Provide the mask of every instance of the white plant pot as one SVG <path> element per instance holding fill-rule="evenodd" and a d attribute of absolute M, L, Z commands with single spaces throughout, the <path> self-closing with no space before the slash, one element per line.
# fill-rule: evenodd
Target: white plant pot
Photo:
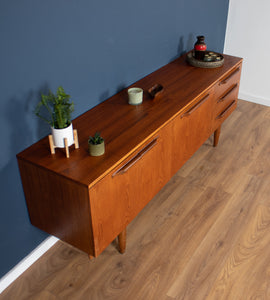
<path fill-rule="evenodd" d="M 61 129 L 56 129 L 52 127 L 51 128 L 54 144 L 55 147 L 61 148 L 65 148 L 64 139 L 67 138 L 68 142 L 68 146 L 72 146 L 70 145 L 74 144 L 73 127 L 72 122 L 68 127 Z"/>

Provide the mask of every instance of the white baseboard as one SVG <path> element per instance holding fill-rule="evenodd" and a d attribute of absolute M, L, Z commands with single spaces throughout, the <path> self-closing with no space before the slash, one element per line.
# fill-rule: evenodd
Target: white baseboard
<path fill-rule="evenodd" d="M 27 269 L 36 261 L 47 251 L 59 240 L 55 237 L 51 236 L 45 240 L 28 255 L 21 261 L 12 269 L 5 275 L 0 279 L 0 294 L 14 281 Z"/>
<path fill-rule="evenodd" d="M 252 102 L 263 105 L 268 106 L 270 106 L 270 99 L 266 99 L 266 98 L 259 97 L 252 95 L 240 92 L 239 93 L 238 98 L 246 101 Z"/>

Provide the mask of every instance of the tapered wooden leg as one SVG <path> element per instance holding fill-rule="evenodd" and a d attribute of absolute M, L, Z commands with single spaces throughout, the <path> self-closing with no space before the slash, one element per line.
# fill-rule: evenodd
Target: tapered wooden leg
<path fill-rule="evenodd" d="M 214 133 L 214 141 L 213 145 L 215 148 L 218 144 L 219 139 L 221 130 L 221 126 L 219 126 L 219 127 Z"/>
<path fill-rule="evenodd" d="M 88 255 L 88 256 L 90 260 L 94 259 L 94 256 L 90 255 Z"/>
<path fill-rule="evenodd" d="M 49 138 L 49 142 L 51 154 L 55 154 L 55 149 L 52 135 L 49 135 L 48 138 Z"/>
<path fill-rule="evenodd" d="M 118 235 L 119 251 L 121 254 L 125 253 L 126 247 L 126 228 Z"/>
<path fill-rule="evenodd" d="M 69 158 L 69 154 L 68 139 L 66 138 L 64 138 L 64 142 L 66 153 L 66 157 Z"/>
<path fill-rule="evenodd" d="M 78 149 L 79 148 L 78 135 L 76 128 L 75 130 L 74 128 L 73 132 L 75 147 L 75 149 Z"/>

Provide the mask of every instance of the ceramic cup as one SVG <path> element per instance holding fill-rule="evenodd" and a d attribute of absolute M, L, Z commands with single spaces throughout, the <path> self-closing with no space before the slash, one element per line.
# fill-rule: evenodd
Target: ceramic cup
<path fill-rule="evenodd" d="M 128 90 L 129 104 L 133 105 L 137 105 L 142 103 L 143 99 L 143 89 L 136 87 L 132 88 L 129 88 Z"/>

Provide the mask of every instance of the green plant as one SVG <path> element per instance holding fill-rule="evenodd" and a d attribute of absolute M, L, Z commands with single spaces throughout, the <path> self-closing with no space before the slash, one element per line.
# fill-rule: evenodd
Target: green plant
<path fill-rule="evenodd" d="M 94 136 L 92 138 L 90 135 L 88 142 L 89 143 L 95 145 L 101 144 L 104 140 L 100 135 L 100 133 L 96 132 Z"/>
<path fill-rule="evenodd" d="M 55 96 L 50 90 L 48 95 L 41 94 L 41 101 L 37 105 L 35 109 L 35 114 L 40 118 L 46 122 L 51 126 L 57 129 L 65 128 L 69 126 L 71 122 L 71 114 L 74 110 L 74 103 L 70 101 L 70 95 L 66 94 L 63 87 L 59 86 Z M 45 111 L 40 111 L 45 108 Z"/>

